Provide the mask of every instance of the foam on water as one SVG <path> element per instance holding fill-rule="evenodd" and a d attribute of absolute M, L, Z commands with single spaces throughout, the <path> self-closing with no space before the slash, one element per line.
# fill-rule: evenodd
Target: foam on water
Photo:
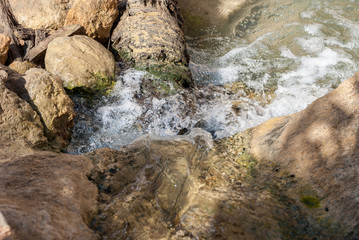
<path fill-rule="evenodd" d="M 258 95 L 268 100 L 268 104 L 245 94 L 230 95 L 225 91 L 213 92 L 212 96 L 205 101 L 190 104 L 183 94 L 178 94 L 164 98 L 149 98 L 142 102 L 135 98 L 140 93 L 141 80 L 146 73 L 133 70 L 128 70 L 120 75 L 113 92 L 109 97 L 104 98 L 92 112 L 84 110 L 83 116 L 77 122 L 74 133 L 74 139 L 69 149 L 71 153 L 81 153 L 104 147 L 119 148 L 143 134 L 148 133 L 162 136 L 178 134 L 181 130 L 200 127 L 212 133 L 214 138 L 222 138 L 259 124 L 270 118 L 290 114 L 301 110 L 316 99 L 329 92 L 343 80 L 353 75 L 359 68 L 359 24 L 355 19 L 356 12 L 349 9 L 359 9 L 359 1 L 302 1 L 307 5 L 302 12 L 296 12 L 298 1 L 283 0 L 283 3 L 276 2 L 273 9 L 258 8 L 263 10 L 262 19 L 258 20 L 256 28 L 251 31 L 257 35 L 272 17 L 276 18 L 273 24 L 283 24 L 257 36 L 255 40 L 248 42 L 251 36 L 240 38 L 209 36 L 205 39 L 193 39 L 188 43 L 192 61 L 190 65 L 195 81 L 199 85 L 215 84 L 220 86 L 235 82 L 243 83 Z M 288 21 L 287 16 L 297 16 Z M 273 14 L 274 9 L 281 13 Z"/>

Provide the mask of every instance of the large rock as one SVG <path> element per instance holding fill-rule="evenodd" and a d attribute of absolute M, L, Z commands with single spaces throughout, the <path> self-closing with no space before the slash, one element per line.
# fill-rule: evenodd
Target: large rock
<path fill-rule="evenodd" d="M 39 116 L 29 103 L 22 99 L 14 92 L 8 89 L 5 84 L 8 80 L 8 73 L 2 69 L 3 68 L 0 64 L 0 136 L 0 147 L 9 148 L 16 144 L 21 146 L 36 147 L 42 148 L 47 145 L 47 140 L 44 135 L 44 129 Z"/>
<path fill-rule="evenodd" d="M 63 37 L 57 38 L 50 43 L 46 53 L 45 60 L 46 70 L 60 77 L 64 82 L 64 87 L 68 89 L 81 88 L 94 92 L 101 90 L 112 84 L 115 72 L 115 61 L 113 55 L 103 46 L 92 38 L 85 36 L 74 36 L 72 37 Z"/>
<path fill-rule="evenodd" d="M 97 210 L 97 188 L 89 181 L 87 176 L 90 172 L 93 166 L 88 158 L 63 154 L 57 154 L 49 152 L 37 152 L 24 154 L 20 155 L 16 152 L 10 152 L 0 149 L 0 234 L 0 239 L 26 239 L 32 240 L 49 239 L 69 239 L 84 240 L 97 239 L 96 235 L 88 227 L 93 217 Z M 4 234 L 7 238 L 1 238 Z"/>
<path fill-rule="evenodd" d="M 0 34 L 0 63 L 4 65 L 7 59 L 9 49 L 11 41 L 10 37 L 7 36 L 3 34 Z"/>
<path fill-rule="evenodd" d="M 359 235 L 359 212 L 358 189 L 359 176 L 358 172 L 359 162 L 359 150 L 358 146 L 359 138 L 359 71 L 355 76 L 343 82 L 333 91 L 309 105 L 305 110 L 290 116 L 273 119 L 253 129 L 253 137 L 251 141 L 252 155 L 265 166 L 272 164 L 276 166 L 277 172 L 272 171 L 267 173 L 276 175 L 287 171 L 308 184 L 315 191 L 311 192 L 304 192 L 292 187 L 292 193 L 297 190 L 298 198 L 304 201 L 310 197 L 316 200 L 319 206 L 326 209 L 331 217 L 343 225 L 347 239 L 357 239 Z"/>
<path fill-rule="evenodd" d="M 106 41 L 110 37 L 110 33 L 112 26 L 118 15 L 118 11 L 117 0 L 76 0 L 71 8 L 68 13 L 65 21 L 65 25 L 78 24 L 83 26 L 86 30 L 87 35 L 96 39 L 102 42 Z"/>
<path fill-rule="evenodd" d="M 62 85 L 62 80 L 46 71 L 42 69 L 32 68 L 26 72 L 24 77 L 25 81 L 25 88 L 31 100 L 30 100 L 39 114 L 44 125 L 45 131 L 45 135 L 54 146 L 61 149 L 66 146 L 71 135 L 71 131 L 73 126 L 73 121 L 75 116 L 74 105 L 72 101 L 66 93 Z"/>
<path fill-rule="evenodd" d="M 71 6 L 72 2 L 71 0 L 9 0 L 9 1 L 13 14 L 18 22 L 23 26 L 28 28 L 37 29 L 57 29 L 63 26 L 67 13 Z"/>
<path fill-rule="evenodd" d="M 184 85 L 188 85 L 191 81 L 191 77 L 187 68 L 189 59 L 186 49 L 185 39 L 181 27 L 182 22 L 177 7 L 177 2 L 173 0 L 166 1 L 162 0 L 151 1 L 129 0 L 127 3 L 127 7 L 112 35 L 111 39 L 113 43 L 112 46 L 116 49 L 119 54 L 120 58 L 124 61 L 132 63 L 138 68 L 145 69 L 159 78 L 166 80 L 175 80 Z"/>

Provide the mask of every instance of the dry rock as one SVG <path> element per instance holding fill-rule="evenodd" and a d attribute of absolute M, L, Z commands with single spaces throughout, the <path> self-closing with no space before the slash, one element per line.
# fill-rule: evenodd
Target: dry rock
<path fill-rule="evenodd" d="M 67 239 L 88 240 L 97 239 L 96 235 L 90 230 L 88 226 L 97 209 L 97 188 L 88 180 L 87 176 L 90 172 L 92 168 L 91 161 L 84 157 L 48 152 L 36 152 L 23 154 L 19 154 L 0 149 L 0 185 L 1 191 L 0 196 L 0 239 L 27 239 L 31 240 L 50 239 Z M 4 234 L 8 234 L 7 238 L 1 238 Z"/>
<path fill-rule="evenodd" d="M 93 92 L 101 90 L 106 86 L 111 84 L 115 73 L 115 61 L 113 55 L 99 43 L 90 37 L 84 36 L 74 36 L 72 37 L 62 37 L 54 39 L 49 45 L 46 53 L 45 60 L 46 70 L 55 75 L 59 76 L 64 81 L 64 87 L 68 89 L 81 88 Z"/>
<path fill-rule="evenodd" d="M 7 59 L 9 49 L 11 41 L 11 38 L 3 34 L 0 34 L 0 64 L 5 64 L 5 63 Z"/>
<path fill-rule="evenodd" d="M 26 71 L 32 68 L 35 68 L 36 66 L 35 64 L 28 61 L 13 61 L 9 66 L 11 69 L 19 73 L 20 74 L 25 74 Z"/>
<path fill-rule="evenodd" d="M 62 27 L 64 23 L 67 13 L 70 8 L 72 4 L 72 0 L 9 0 L 10 5 L 13 13 L 17 21 L 23 26 L 28 28 L 37 29 L 57 29 Z"/>
<path fill-rule="evenodd" d="M 96 39 L 102 42 L 106 41 L 110 37 L 110 33 L 112 26 L 118 15 L 117 0 L 76 0 L 71 8 L 68 13 L 65 21 L 65 25 L 78 24 L 83 26 L 86 30 L 87 35 Z"/>
<path fill-rule="evenodd" d="M 26 72 L 24 77 L 25 81 L 25 88 L 27 91 L 32 103 L 40 116 L 45 128 L 45 135 L 53 145 L 60 149 L 66 146 L 71 135 L 71 130 L 73 126 L 73 121 L 75 116 L 74 105 L 72 101 L 66 93 L 62 85 L 62 80 L 46 71 L 42 69 L 32 68 Z"/>

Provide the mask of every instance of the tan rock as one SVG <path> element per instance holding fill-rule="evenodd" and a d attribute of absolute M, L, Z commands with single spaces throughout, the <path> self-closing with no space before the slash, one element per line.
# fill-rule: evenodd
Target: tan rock
<path fill-rule="evenodd" d="M 1 64 L 5 64 L 7 57 L 11 41 L 10 37 L 6 36 L 7 35 L 0 34 L 0 62 Z"/>
<path fill-rule="evenodd" d="M 9 0 L 10 5 L 13 13 L 17 21 L 23 26 L 28 28 L 37 29 L 57 29 L 63 26 L 66 15 L 71 6 L 72 2 L 71 0 Z"/>
<path fill-rule="evenodd" d="M 75 116 L 74 105 L 72 101 L 66 93 L 62 85 L 62 80 L 46 71 L 42 69 L 32 68 L 26 72 L 24 77 L 25 81 L 25 87 L 31 100 L 39 114 L 45 127 L 45 134 L 49 141 L 58 148 L 63 148 L 66 146 L 71 135 L 71 130 L 73 126 L 73 121 Z"/>
<path fill-rule="evenodd" d="M 254 128 L 251 146 L 253 155 L 264 164 L 274 163 L 281 172 L 283 168 L 305 181 L 316 190 L 316 194 L 320 201 L 320 205 L 327 208 L 329 214 L 339 222 L 346 226 L 347 230 L 352 232 L 352 240 L 359 236 L 358 224 L 359 220 L 359 203 L 356 189 L 359 178 L 357 169 L 359 164 L 358 158 L 359 124 L 359 94 L 358 90 L 359 82 L 359 71 L 355 76 L 345 81 L 337 88 L 328 94 L 312 103 L 304 110 L 288 117 L 272 120 Z"/>
<path fill-rule="evenodd" d="M 86 36 L 75 36 L 71 37 L 63 37 L 57 38 L 50 43 L 46 53 L 45 60 L 46 70 L 55 75 L 59 76 L 64 82 L 64 87 L 68 89 L 81 88 L 94 92 L 101 90 L 105 86 L 110 84 L 114 77 L 115 69 L 115 61 L 113 55 L 99 43 L 91 38 Z"/>
<path fill-rule="evenodd" d="M 0 65 L 0 147 L 4 147 L 8 148 L 15 144 L 15 143 L 21 146 L 36 147 L 43 147 L 47 145 L 47 140 L 44 135 L 44 129 L 39 116 L 33 109 L 28 102 L 22 99 L 14 92 L 8 89 L 6 85 L 5 85 L 9 78 L 8 73 L 4 70 L 4 66 Z"/>
<path fill-rule="evenodd" d="M 112 45 L 117 51 L 124 62 L 134 63 L 137 67 L 145 69 L 159 78 L 165 80 L 169 79 L 188 84 L 192 81 L 187 67 L 189 61 L 184 36 L 181 27 L 181 22 L 177 6 L 177 2 L 172 0 L 168 1 L 162 0 L 150 1 L 128 0 L 127 7 L 112 35 L 111 39 L 113 43 Z"/>
<path fill-rule="evenodd" d="M 7 239 L 27 239 L 31 240 L 46 239 L 63 239 L 92 240 L 97 239 L 96 235 L 88 227 L 94 214 L 96 214 L 97 208 L 97 188 L 89 181 L 87 176 L 90 172 L 92 168 L 91 161 L 87 158 L 79 156 L 74 156 L 49 152 L 38 152 L 22 154 L 20 155 L 15 152 L 9 152 L 0 148 L 0 211 L 6 224 L 2 224 L 0 218 L 0 237 L 2 231 L 6 231 L 7 235 L 12 234 Z M 18 238 L 11 238 L 15 235 Z"/>
<path fill-rule="evenodd" d="M 75 0 L 73 5 L 66 16 L 65 25 L 78 24 L 83 26 L 86 30 L 87 35 L 96 39 L 102 42 L 106 41 L 110 37 L 110 33 L 112 26 L 118 15 L 117 0 Z"/>
<path fill-rule="evenodd" d="M 26 71 L 32 68 L 35 68 L 36 66 L 35 64 L 28 61 L 22 61 L 24 62 L 18 61 L 14 61 L 8 66 L 12 69 L 20 74 L 25 74 Z"/>

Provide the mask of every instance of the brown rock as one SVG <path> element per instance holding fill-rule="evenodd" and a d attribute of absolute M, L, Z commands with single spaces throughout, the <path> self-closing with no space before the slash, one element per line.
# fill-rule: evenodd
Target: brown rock
<path fill-rule="evenodd" d="M 88 91 L 95 92 L 101 90 L 107 85 L 111 85 L 115 72 L 115 61 L 113 55 L 99 43 L 90 37 L 84 36 L 75 36 L 71 37 L 63 37 L 57 38 L 50 43 L 46 52 L 45 61 L 46 69 L 51 73 L 58 76 L 63 80 L 65 89 L 83 88 Z"/>
<path fill-rule="evenodd" d="M 60 149 L 66 146 L 71 135 L 71 130 L 73 126 L 73 121 L 75 116 L 74 105 L 72 101 L 66 93 L 62 85 L 62 80 L 46 71 L 42 69 L 32 68 L 26 72 L 24 77 L 25 81 L 25 87 L 34 107 L 39 114 L 44 125 L 46 136 L 53 145 Z"/>
<path fill-rule="evenodd" d="M 5 64 L 7 57 L 11 41 L 11 38 L 5 35 L 1 34 L 0 35 L 0 62 L 1 64 Z"/>
<path fill-rule="evenodd" d="M 81 239 L 86 240 L 93 239 L 97 239 L 96 235 L 90 230 L 88 226 L 97 209 L 97 188 L 88 180 L 87 176 L 90 172 L 92 167 L 91 161 L 88 158 L 63 154 L 57 154 L 49 152 L 37 152 L 19 155 L 15 152 L 7 152 L 0 148 L 0 208 L 3 218 L 6 222 L 6 226 L 2 226 L 0 219 L 0 229 L 9 232 L 9 226 L 18 239 L 27 239 L 31 240 L 46 239 Z"/>
<path fill-rule="evenodd" d="M 67 13 L 71 6 L 72 2 L 71 0 L 9 0 L 9 1 L 13 14 L 18 22 L 23 26 L 28 28 L 37 29 L 57 29 L 62 27 Z"/>
<path fill-rule="evenodd" d="M 355 76 L 345 81 L 337 88 L 328 94 L 312 103 L 305 110 L 290 116 L 271 120 L 253 129 L 253 138 L 251 143 L 253 156 L 264 164 L 272 163 L 277 165 L 279 169 L 283 168 L 306 182 L 315 190 L 316 194 L 311 194 L 320 199 L 320 206 L 325 207 L 330 215 L 339 222 L 343 224 L 350 235 L 350 240 L 359 237 L 359 204 L 357 190 L 359 179 L 358 171 L 359 157 L 358 145 L 359 139 L 359 71 Z M 298 198 L 305 197 L 306 193 L 302 193 Z"/>
<path fill-rule="evenodd" d="M 96 39 L 102 42 L 106 41 L 110 37 L 110 33 L 112 26 L 118 15 L 117 0 L 75 0 L 73 5 L 68 13 L 65 21 L 65 25 L 78 24 L 83 26 L 86 30 L 87 35 Z"/>
<path fill-rule="evenodd" d="M 134 63 L 137 67 L 145 69 L 160 78 L 181 81 L 188 84 L 192 81 L 187 67 L 189 59 L 186 48 L 184 36 L 181 27 L 182 22 L 177 7 L 177 2 L 172 0 L 168 1 L 161 0 L 151 1 L 128 0 L 127 7 L 112 35 L 111 39 L 113 43 L 112 45 L 117 51 L 121 59 L 126 62 Z"/>
<path fill-rule="evenodd" d="M 8 80 L 8 73 L 2 69 L 6 68 L 0 64 L 0 147 L 10 147 L 16 143 L 21 146 L 36 147 L 43 147 L 47 145 L 47 140 L 44 135 L 44 129 L 39 116 L 32 108 L 29 103 L 22 99 L 14 92 L 8 89 L 5 84 Z"/>
<path fill-rule="evenodd" d="M 25 74 L 26 71 L 32 68 L 35 68 L 36 66 L 35 64 L 28 61 L 14 61 L 9 65 L 9 69 L 10 68 L 15 71 L 19 73 L 20 74 Z"/>
<path fill-rule="evenodd" d="M 74 25 L 67 26 L 58 30 L 53 33 L 48 37 L 42 41 L 33 48 L 28 51 L 24 58 L 29 60 L 33 62 L 39 62 L 43 60 L 49 43 L 53 40 L 58 37 L 67 37 L 75 35 L 84 35 L 85 33 L 85 29 L 81 26 L 76 24 Z"/>

